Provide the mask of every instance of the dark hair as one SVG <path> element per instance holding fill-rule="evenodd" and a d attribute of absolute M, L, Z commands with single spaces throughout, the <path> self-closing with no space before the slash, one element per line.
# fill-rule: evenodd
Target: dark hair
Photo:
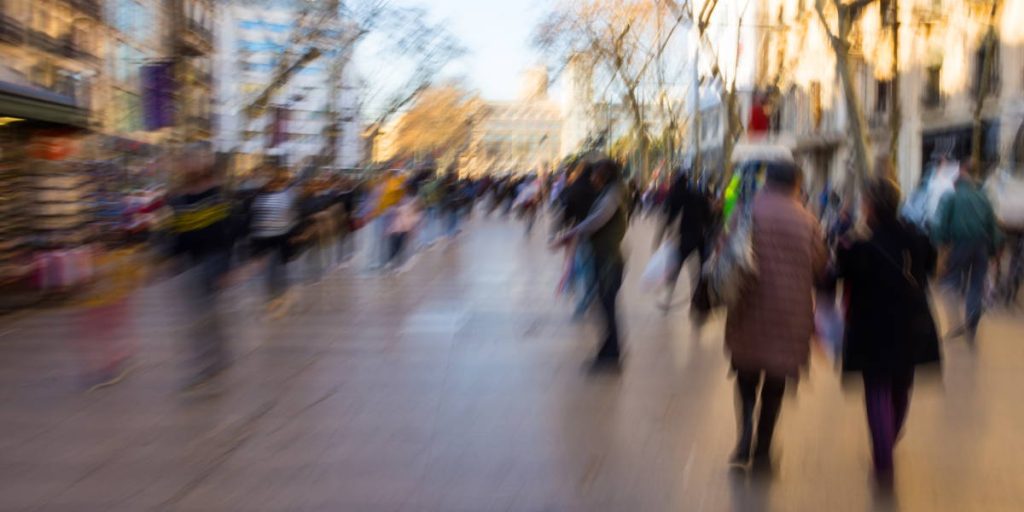
<path fill-rule="evenodd" d="M 608 183 L 614 183 L 619 181 L 622 176 L 622 171 L 620 165 L 613 160 L 605 158 L 607 159 L 602 159 L 592 164 L 592 174 L 599 176 Z"/>
<path fill-rule="evenodd" d="M 770 162 L 765 165 L 765 182 L 781 188 L 795 188 L 799 182 L 801 171 L 795 164 L 788 162 Z"/>
<path fill-rule="evenodd" d="M 865 198 L 871 209 L 873 216 L 876 221 L 889 221 L 894 220 L 898 217 L 901 198 L 901 193 L 898 184 L 890 178 L 884 177 L 872 179 L 868 185 L 865 192 Z"/>

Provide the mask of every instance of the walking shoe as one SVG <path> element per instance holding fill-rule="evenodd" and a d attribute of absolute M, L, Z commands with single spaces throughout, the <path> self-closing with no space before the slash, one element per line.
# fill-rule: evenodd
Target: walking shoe
<path fill-rule="evenodd" d="M 751 459 L 750 468 L 751 473 L 763 475 L 769 475 L 774 472 L 774 465 L 769 452 L 762 452 L 760 453 L 755 453 Z"/>

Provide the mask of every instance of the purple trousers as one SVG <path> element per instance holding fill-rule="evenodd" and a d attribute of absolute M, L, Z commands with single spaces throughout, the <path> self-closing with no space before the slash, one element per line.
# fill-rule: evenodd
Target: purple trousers
<path fill-rule="evenodd" d="M 913 378 L 913 368 L 890 374 L 880 374 L 864 373 L 865 402 L 868 422 L 872 439 L 873 457 L 876 472 L 891 472 L 893 468 L 893 450 L 906 418 Z"/>

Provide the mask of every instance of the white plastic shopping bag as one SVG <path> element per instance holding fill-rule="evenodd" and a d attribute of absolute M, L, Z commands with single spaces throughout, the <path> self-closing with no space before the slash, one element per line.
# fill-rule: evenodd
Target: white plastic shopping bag
<path fill-rule="evenodd" d="M 653 254 L 646 267 L 641 277 L 641 285 L 644 290 L 650 291 L 666 285 L 674 278 L 678 264 L 678 249 L 675 243 L 667 241 L 662 243 L 658 250 Z"/>

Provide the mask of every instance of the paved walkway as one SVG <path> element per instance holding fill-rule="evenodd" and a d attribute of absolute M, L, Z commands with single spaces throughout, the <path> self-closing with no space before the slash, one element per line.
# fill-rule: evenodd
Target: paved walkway
<path fill-rule="evenodd" d="M 823 356 L 785 404 L 778 433 L 779 469 L 771 481 L 730 476 L 725 463 L 734 439 L 732 389 L 722 348 L 720 319 L 697 333 L 680 310 L 664 317 L 636 282 L 649 252 L 649 228 L 637 226 L 623 301 L 630 354 L 622 377 L 589 377 L 580 370 L 594 346 L 594 328 L 570 322 L 571 306 L 553 296 L 561 261 L 545 249 L 540 231 L 527 241 L 519 224 L 498 220 L 477 220 L 457 242 L 422 255 L 408 272 L 394 277 L 372 277 L 344 269 L 306 290 L 292 315 L 274 322 L 261 319 L 255 294 L 239 289 L 232 300 L 236 361 L 218 397 L 188 401 L 175 392 L 183 376 L 182 314 L 172 281 L 142 292 L 136 301 L 133 326 L 141 345 L 141 368 L 117 386 L 87 394 L 76 389 L 75 318 L 70 312 L 38 313 L 0 322 L 0 510 L 134 510 L 529 511 L 862 511 L 888 509 L 915 511 L 1007 511 L 1024 509 L 1024 407 L 1024 322 L 995 315 L 985 322 L 977 351 L 950 342 L 942 380 L 918 383 L 906 435 L 897 452 L 897 490 L 892 500 L 872 493 L 867 432 L 858 388 L 845 389 Z"/>

